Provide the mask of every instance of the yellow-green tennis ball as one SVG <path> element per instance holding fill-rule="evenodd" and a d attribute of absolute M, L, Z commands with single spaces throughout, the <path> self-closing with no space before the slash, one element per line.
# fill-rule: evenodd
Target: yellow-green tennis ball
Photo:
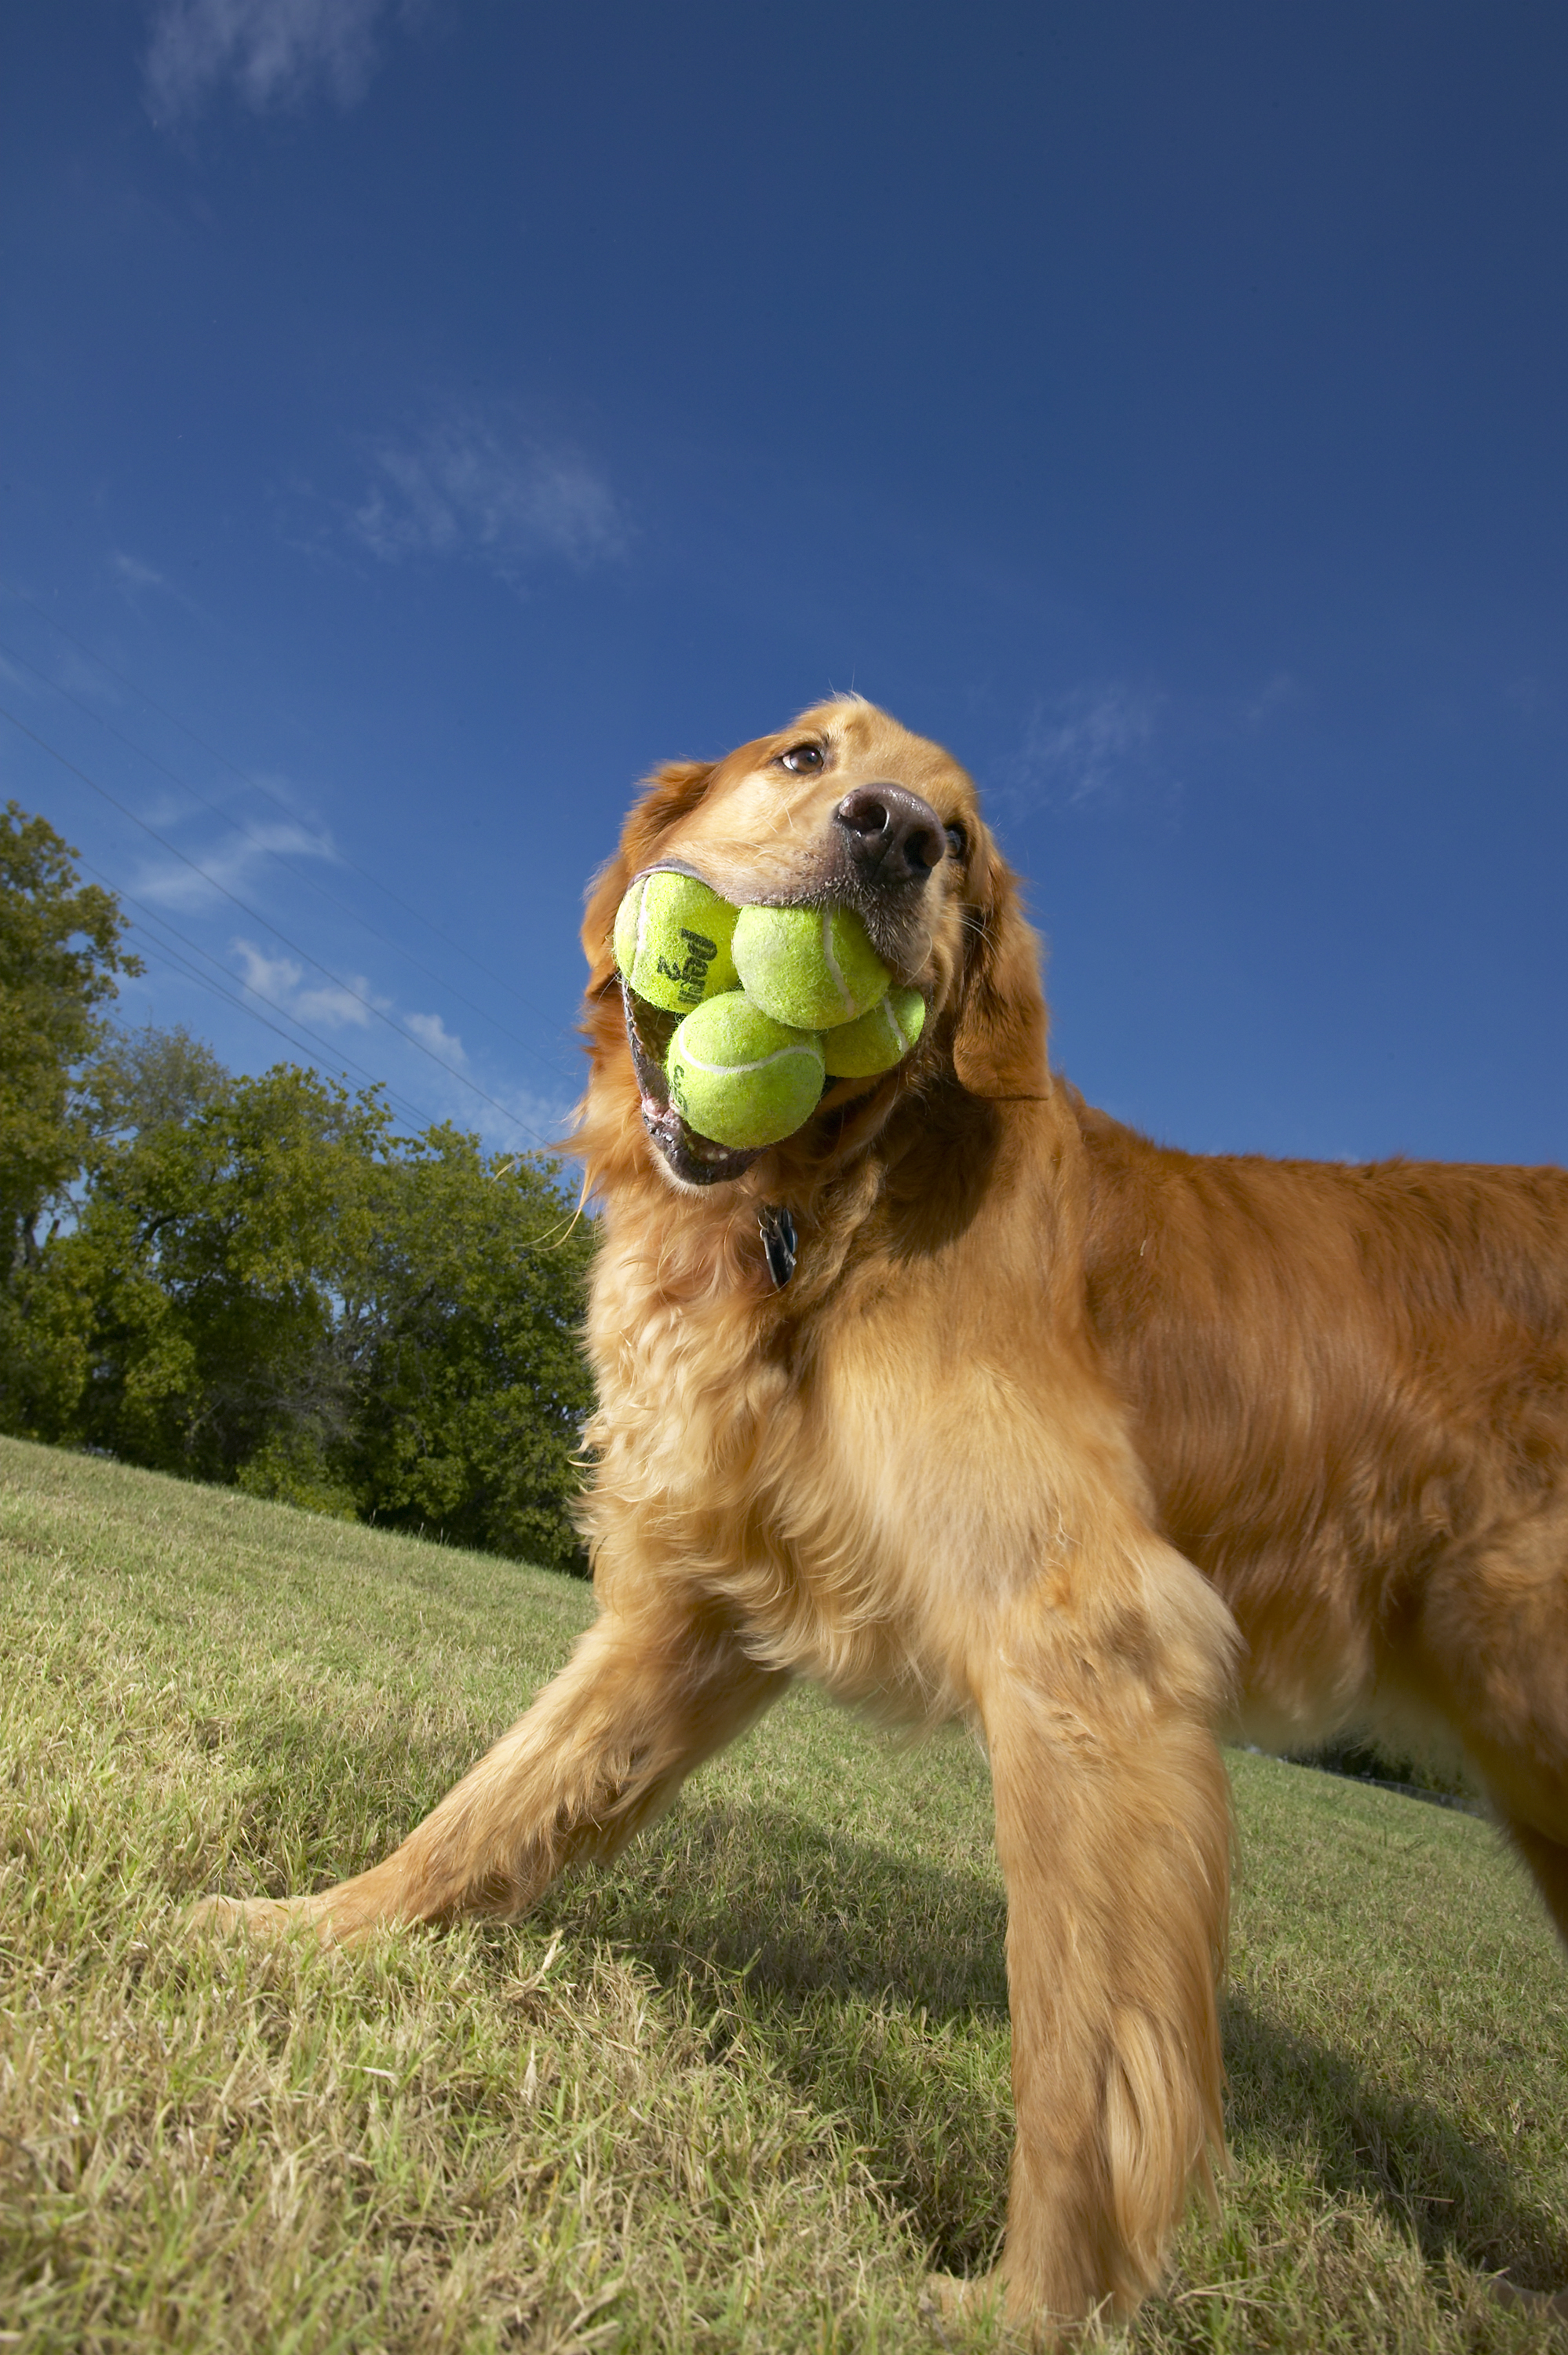
<path fill-rule="evenodd" d="M 734 991 L 738 986 L 731 943 L 739 911 L 697 879 L 673 870 L 656 870 L 637 879 L 624 895 L 616 917 L 613 942 L 616 964 L 640 998 L 665 1010 L 684 1013 L 720 993 Z"/>
<path fill-rule="evenodd" d="M 810 1116 L 821 1092 L 824 1071 L 822 1042 L 815 1034 L 777 1022 L 738 989 L 705 1002 L 681 1023 L 669 1045 L 665 1071 L 673 1101 L 690 1127 L 713 1142 L 741 1149 L 761 1148 L 790 1135 Z"/>
<path fill-rule="evenodd" d="M 846 908 L 779 908 L 752 905 L 741 909 L 734 937 L 734 956 L 742 986 L 761 1008 L 778 1020 L 804 1029 L 823 1030 L 856 1019 L 886 993 L 891 976 L 873 949 L 859 918 Z"/>
<path fill-rule="evenodd" d="M 893 1069 L 917 1042 L 926 1018 L 926 1002 L 918 989 L 893 986 L 876 1006 L 853 1022 L 830 1029 L 823 1038 L 825 1067 L 830 1077 L 871 1077 Z"/>

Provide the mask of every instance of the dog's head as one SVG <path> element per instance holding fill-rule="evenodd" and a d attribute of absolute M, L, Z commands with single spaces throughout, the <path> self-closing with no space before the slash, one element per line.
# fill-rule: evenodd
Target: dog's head
<path fill-rule="evenodd" d="M 655 773 L 627 821 L 619 852 L 591 887 L 582 937 L 590 966 L 589 1028 L 598 1065 L 617 1054 L 622 996 L 610 943 L 616 911 L 632 876 L 670 862 L 690 868 L 734 905 L 846 905 L 853 909 L 895 979 L 920 989 L 928 1011 L 921 1040 L 906 1060 L 877 1080 L 830 1081 L 814 1120 L 771 1153 L 822 1156 L 874 1133 L 901 1092 L 944 1074 L 974 1094 L 992 1098 L 1037 1092 L 1045 1088 L 1045 1022 L 1035 939 L 1018 911 L 1016 885 L 980 816 L 973 782 L 948 753 L 860 698 L 838 698 L 811 708 L 780 733 L 742 745 L 716 763 L 676 763 Z M 737 1178 L 759 1155 L 715 1146 L 689 1131 L 667 1096 L 662 1060 L 674 1022 L 625 993 L 625 1023 L 642 1123 L 666 1172 L 683 1187 Z"/>

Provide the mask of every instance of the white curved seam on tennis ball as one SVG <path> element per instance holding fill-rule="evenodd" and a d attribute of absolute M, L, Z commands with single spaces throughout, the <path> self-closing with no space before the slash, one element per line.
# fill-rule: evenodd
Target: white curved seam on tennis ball
<path fill-rule="evenodd" d="M 853 998 L 833 953 L 832 932 L 833 910 L 826 906 L 821 912 L 822 931 L 822 948 L 824 963 L 848 1016 L 853 1017 L 855 1010 Z"/>
<path fill-rule="evenodd" d="M 752 1076 L 789 1057 L 806 1055 L 813 1061 L 817 1060 L 811 1050 L 803 1044 L 789 1043 L 756 1060 L 737 1063 L 718 1063 L 705 1061 L 684 1048 L 677 1060 L 696 1071 L 713 1076 Z"/>
<path fill-rule="evenodd" d="M 642 878 L 638 901 L 638 915 L 633 971 L 642 971 L 641 962 L 646 943 L 646 928 L 648 921 L 648 907 L 652 877 Z"/>

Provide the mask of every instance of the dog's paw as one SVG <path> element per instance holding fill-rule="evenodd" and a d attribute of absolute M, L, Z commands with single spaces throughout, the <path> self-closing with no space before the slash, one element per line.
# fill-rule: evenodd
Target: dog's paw
<path fill-rule="evenodd" d="M 1080 2350 L 1080 2354 L 1106 2346 L 1106 2329 L 1111 2318 L 1109 2298 L 1076 2318 L 1052 2313 L 1038 2306 L 1022 2283 L 1010 2283 L 1001 2266 L 973 2280 L 941 2273 L 926 2276 L 919 2301 L 920 2314 L 938 2343 L 953 2349 L 1028 2350 L 1031 2355 L 1065 2355 L 1065 2350 Z"/>
<path fill-rule="evenodd" d="M 1017 2326 L 1009 2327 L 1006 2285 L 997 2272 L 972 2280 L 943 2273 L 934 2273 L 925 2277 L 918 2306 L 923 2318 L 941 2343 L 954 2347 L 969 2343 L 971 2334 L 982 2326 L 989 2326 L 987 2340 L 1001 2332 L 1011 2339 Z"/>
<path fill-rule="evenodd" d="M 274 1945 L 293 1937 L 309 1937 L 325 1947 L 355 1947 L 366 1945 L 398 1918 L 385 1904 L 385 1891 L 375 1875 L 365 1875 L 325 1891 L 286 1899 L 209 1897 L 195 1907 L 187 1921 L 191 1930 L 223 1936 L 241 1935 Z"/>
<path fill-rule="evenodd" d="M 222 1936 L 245 1935 L 274 1943 L 288 1935 L 313 1930 L 318 1937 L 324 1935 L 307 1900 L 238 1899 L 214 1895 L 200 1902 L 187 1916 L 187 1927 L 195 1934 Z"/>

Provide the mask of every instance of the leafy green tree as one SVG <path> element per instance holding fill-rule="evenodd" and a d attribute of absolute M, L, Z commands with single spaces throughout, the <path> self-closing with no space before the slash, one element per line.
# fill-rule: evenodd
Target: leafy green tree
<path fill-rule="evenodd" d="M 585 1566 L 569 1513 L 580 1482 L 575 1458 L 592 1393 L 577 1342 L 593 1238 L 549 1163 L 486 1156 L 475 1137 L 446 1126 L 412 1140 L 393 1137 L 385 1103 L 290 1066 L 236 1079 L 185 1035 L 120 1033 L 88 1076 L 93 1137 L 81 1215 L 52 1245 L 39 1282 L 60 1362 L 76 1377 L 34 1406 L 36 1435 L 99 1445 L 132 1461 L 571 1570 Z"/>
<path fill-rule="evenodd" d="M 183 1074 L 203 1099 L 189 1118 L 139 1119 L 149 1109 L 166 1108 L 171 1059 L 145 1056 L 100 1076 L 100 1107 L 111 1130 L 94 1152 L 88 1197 L 75 1231 L 56 1247 L 57 1281 L 91 1305 L 86 1376 L 72 1419 L 75 1435 L 143 1464 L 202 1478 L 232 1482 L 261 1453 L 310 1468 L 317 1487 L 333 1486 L 320 1468 L 350 1426 L 353 1404 L 334 1337 L 343 1286 L 366 1248 L 368 1173 L 385 1143 L 389 1116 L 373 1095 L 357 1096 L 291 1065 L 216 1083 L 211 1070 L 184 1060 Z"/>
<path fill-rule="evenodd" d="M 71 862 L 78 855 L 41 816 L 27 817 L 13 800 L 0 817 L 0 1251 L 6 1273 L 29 1249 L 40 1214 L 75 1178 L 80 1164 L 81 1126 L 72 1109 L 72 1082 L 78 1068 L 95 1047 L 104 1027 L 98 1009 L 115 994 L 117 974 L 142 972 L 140 961 L 121 948 L 124 920 L 114 896 L 95 885 L 82 885 Z"/>
<path fill-rule="evenodd" d="M 115 993 L 117 975 L 140 973 L 142 966 L 122 945 L 125 921 L 111 893 L 81 882 L 72 863 L 78 855 L 41 816 L 27 816 L 13 800 L 0 815 L 0 1428 L 26 1428 L 38 1401 L 54 1412 L 77 1378 L 69 1318 L 62 1328 L 56 1300 L 38 1296 L 46 1215 L 62 1216 L 81 1166 L 87 1134 L 73 1084 L 103 1031 L 102 1007 Z"/>
<path fill-rule="evenodd" d="M 475 1136 L 440 1125 L 376 1172 L 361 1284 L 344 1300 L 341 1331 L 357 1401 L 345 1467 L 363 1512 L 381 1521 L 567 1570 L 586 1567 L 568 1512 L 580 1482 L 576 1461 L 592 1389 L 577 1339 L 593 1245 L 592 1222 L 579 1217 L 551 1163 L 484 1156 Z"/>
<path fill-rule="evenodd" d="M 213 1103 L 230 1083 L 231 1074 L 213 1050 L 181 1024 L 163 1028 L 150 1023 L 138 1029 L 111 1028 L 84 1075 L 78 1097 L 82 1117 L 95 1141 L 138 1136 L 154 1129 L 185 1124 Z"/>

